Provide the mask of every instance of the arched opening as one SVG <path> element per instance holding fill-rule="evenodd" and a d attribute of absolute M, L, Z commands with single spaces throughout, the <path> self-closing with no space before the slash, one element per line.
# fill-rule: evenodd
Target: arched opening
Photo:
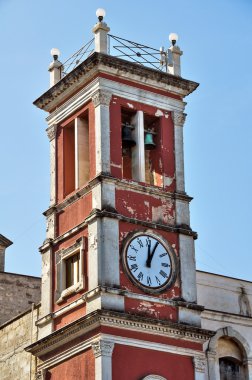
<path fill-rule="evenodd" d="M 217 350 L 219 361 L 219 368 L 220 380 L 246 380 L 246 369 L 243 363 L 244 361 L 244 351 L 232 338 L 225 336 L 227 337 L 222 337 L 218 339 Z"/>

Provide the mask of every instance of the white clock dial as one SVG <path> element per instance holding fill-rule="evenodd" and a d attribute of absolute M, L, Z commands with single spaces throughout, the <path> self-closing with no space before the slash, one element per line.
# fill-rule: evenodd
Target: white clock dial
<path fill-rule="evenodd" d="M 126 244 L 123 255 L 124 266 L 128 275 L 134 283 L 144 289 L 145 291 L 154 292 L 160 291 L 169 286 L 173 280 L 174 276 L 175 257 L 170 247 L 153 234 L 140 234 L 138 233 Z"/>

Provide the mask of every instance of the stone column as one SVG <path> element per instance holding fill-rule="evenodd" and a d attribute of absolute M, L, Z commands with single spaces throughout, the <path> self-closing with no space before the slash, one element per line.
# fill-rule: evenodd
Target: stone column
<path fill-rule="evenodd" d="M 206 365 L 206 361 L 205 357 L 201 356 L 195 356 L 193 359 L 195 374 L 195 380 L 205 380 Z"/>
<path fill-rule="evenodd" d="M 206 352 L 207 356 L 208 372 L 208 380 L 220 380 L 219 367 L 218 359 L 217 354 L 215 351 L 210 350 Z"/>
<path fill-rule="evenodd" d="M 110 173 L 110 117 L 109 108 L 112 95 L 110 92 L 99 89 L 92 94 L 92 99 L 95 109 L 95 133 L 96 155 L 96 173 L 97 175 L 102 172 L 106 173 Z"/>
<path fill-rule="evenodd" d="M 133 179 L 141 182 L 145 182 L 145 157 L 144 134 L 144 116 L 143 111 L 137 111 L 136 115 L 134 117 L 131 122 L 132 124 L 135 128 L 132 132 L 132 135 L 136 143 L 136 144 L 132 149 L 132 159 Z"/>
<path fill-rule="evenodd" d="M 98 340 L 92 343 L 91 343 L 95 358 L 95 380 L 112 380 L 112 355 L 114 347 L 114 343 L 108 341 L 102 340 Z"/>
<path fill-rule="evenodd" d="M 247 370 L 248 380 L 252 380 L 252 358 L 248 358 L 244 363 L 247 368 Z"/>

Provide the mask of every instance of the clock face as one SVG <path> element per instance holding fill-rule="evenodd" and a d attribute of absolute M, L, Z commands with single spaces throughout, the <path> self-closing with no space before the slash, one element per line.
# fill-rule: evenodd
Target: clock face
<path fill-rule="evenodd" d="M 124 248 L 123 255 L 123 263 L 126 271 L 131 280 L 145 291 L 152 293 L 159 292 L 163 290 L 172 284 L 175 276 L 175 255 L 172 249 L 162 240 L 153 234 L 148 233 L 148 234 L 137 233 L 128 241 Z"/>

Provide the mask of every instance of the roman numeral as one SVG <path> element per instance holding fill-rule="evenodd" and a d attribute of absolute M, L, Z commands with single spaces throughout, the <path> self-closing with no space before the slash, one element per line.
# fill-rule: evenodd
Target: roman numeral
<path fill-rule="evenodd" d="M 163 253 L 158 256 L 161 258 L 169 254 L 166 252 Z"/>
<path fill-rule="evenodd" d="M 168 277 L 167 273 L 166 273 L 162 270 L 161 269 L 159 273 L 162 277 L 167 278 Z"/>
<path fill-rule="evenodd" d="M 149 287 L 150 285 L 151 287 L 152 283 L 150 276 L 147 276 L 147 283 Z"/>
<path fill-rule="evenodd" d="M 130 256 L 132 255 L 128 256 L 127 256 L 129 260 L 134 261 L 136 261 L 136 256 Z"/>
<path fill-rule="evenodd" d="M 138 280 L 141 281 L 143 280 L 143 274 L 144 273 L 140 272 L 139 273 L 137 276 Z"/>
<path fill-rule="evenodd" d="M 151 246 L 151 241 L 149 237 L 147 237 L 146 240 L 146 246 Z"/>
<path fill-rule="evenodd" d="M 138 250 L 131 244 L 130 243 L 130 248 L 136 252 L 137 254 Z"/>
<path fill-rule="evenodd" d="M 138 269 L 138 265 L 136 264 L 132 264 L 130 268 L 132 272 L 136 272 Z"/>
<path fill-rule="evenodd" d="M 139 239 L 141 238 L 137 238 L 137 241 L 141 249 L 143 246 L 143 244 L 141 240 Z"/>
<path fill-rule="evenodd" d="M 166 263 L 162 263 L 160 264 L 164 267 L 170 267 L 170 264 Z"/>
<path fill-rule="evenodd" d="M 157 284 L 160 285 L 161 285 L 161 283 L 158 277 L 156 276 L 155 276 Z"/>

